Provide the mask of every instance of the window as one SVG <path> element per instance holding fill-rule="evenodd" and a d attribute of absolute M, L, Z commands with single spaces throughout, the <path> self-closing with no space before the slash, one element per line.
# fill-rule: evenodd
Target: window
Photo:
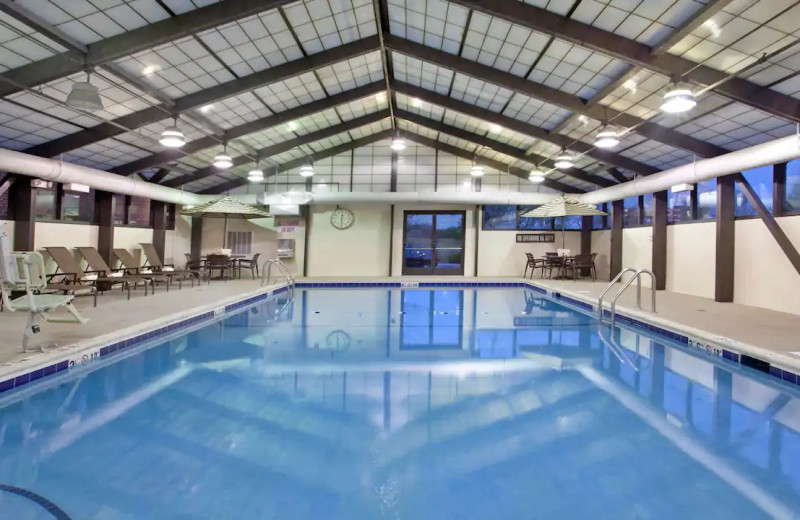
<path fill-rule="evenodd" d="M 539 206 L 534 206 L 519 206 L 518 212 L 519 216 L 519 224 L 518 229 L 523 230 L 548 230 L 553 229 L 553 219 L 549 218 L 540 218 L 522 217 L 522 215 L 534 209 Z"/>
<path fill-rule="evenodd" d="M 513 230 L 517 228 L 517 206 L 509 205 L 485 205 L 483 208 L 483 230 Z"/>
<path fill-rule="evenodd" d="M 114 197 L 114 225 L 124 225 L 126 222 L 126 215 L 127 211 L 126 206 L 127 202 L 127 198 L 125 195 L 116 194 Z"/>
<path fill-rule="evenodd" d="M 592 219 L 592 229 L 605 229 L 607 225 L 607 216 L 594 216 Z M 608 213 L 608 206 L 605 202 L 596 206 L 598 210 Z"/>
<path fill-rule="evenodd" d="M 640 224 L 639 197 L 630 197 L 623 200 L 623 227 L 639 226 Z"/>
<path fill-rule="evenodd" d="M 136 197 L 130 197 L 130 201 L 128 211 L 128 224 L 132 226 L 141 227 L 150 227 L 150 200 L 148 199 Z"/>
<path fill-rule="evenodd" d="M 800 211 L 800 159 L 799 159 L 788 162 L 786 168 L 785 198 L 784 201 L 784 210 L 790 212 L 796 212 Z"/>
<path fill-rule="evenodd" d="M 231 254 L 238 254 L 247 255 L 251 254 L 252 242 L 252 232 L 248 231 L 227 231 L 227 248 L 231 249 Z"/>
<path fill-rule="evenodd" d="M 582 216 L 568 216 L 566 217 L 557 217 L 553 219 L 553 229 L 560 230 L 560 229 L 571 230 L 580 230 L 582 226 Z"/>
<path fill-rule="evenodd" d="M 741 172 L 761 201 L 772 214 L 773 206 L 773 168 L 771 165 Z M 746 197 L 738 182 L 735 189 L 735 217 L 750 216 L 756 216 L 757 212 Z"/>
<path fill-rule="evenodd" d="M 56 206 L 57 190 L 54 184 L 52 188 L 37 188 L 35 191 L 35 215 L 36 219 L 51 220 L 55 220 L 57 216 Z"/>
<path fill-rule="evenodd" d="M 716 196 L 717 180 L 716 178 L 698 183 L 696 187 L 698 201 L 697 218 L 699 220 L 706 220 L 716 218 Z"/>
<path fill-rule="evenodd" d="M 653 221 L 654 211 L 654 193 L 650 193 L 643 196 L 642 201 L 642 207 L 643 211 L 642 222 L 643 224 L 652 225 Z"/>
<path fill-rule="evenodd" d="M 668 190 L 667 201 L 667 221 L 671 223 L 676 222 L 684 222 L 692 220 L 692 191 L 672 192 L 672 190 Z"/>
<path fill-rule="evenodd" d="M 89 193 L 64 191 L 62 197 L 61 215 L 60 219 L 64 221 L 83 222 L 92 222 L 94 215 L 94 191 L 91 189 Z"/>

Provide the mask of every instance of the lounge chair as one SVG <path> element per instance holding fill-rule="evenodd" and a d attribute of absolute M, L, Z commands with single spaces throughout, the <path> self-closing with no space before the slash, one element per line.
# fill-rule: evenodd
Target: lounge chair
<path fill-rule="evenodd" d="M 179 276 L 184 275 L 190 275 L 193 281 L 196 276 L 199 280 L 200 275 L 200 271 L 192 269 L 182 270 L 175 269 L 173 265 L 169 264 L 163 264 L 153 244 L 149 243 L 140 243 L 144 252 L 146 258 L 146 262 L 153 271 Z"/>
<path fill-rule="evenodd" d="M 114 248 L 114 254 L 119 260 L 126 271 L 135 275 L 150 275 L 155 281 L 164 280 L 170 280 L 174 277 L 178 279 L 179 288 L 183 288 L 180 276 L 180 271 L 176 272 L 166 271 L 163 272 L 154 270 L 150 267 L 142 266 L 128 250 L 123 248 Z M 169 282 L 166 289 L 169 291 Z"/>
<path fill-rule="evenodd" d="M 36 294 L 46 289 L 48 284 L 43 257 L 39 252 L 12 252 L 8 236 L 4 232 L 0 236 L 0 290 L 4 306 L 13 312 L 28 312 L 28 318 L 23 335 L 22 342 L 23 351 L 27 352 L 32 335 L 39 333 L 41 321 L 83 324 L 87 321 L 72 304 L 75 294 Z M 67 311 L 67 315 L 54 316 L 49 313 L 62 309 Z M 10 295 L 14 291 L 25 292 L 23 296 L 12 299 Z M 44 345 L 40 344 L 38 348 L 44 352 Z"/>
<path fill-rule="evenodd" d="M 155 283 L 158 281 L 169 281 L 168 277 L 158 277 L 151 274 L 129 273 L 125 268 L 115 270 L 111 269 L 95 247 L 77 247 L 78 250 L 89 266 L 93 271 L 106 276 L 112 273 L 119 272 L 123 274 L 123 278 L 127 279 L 132 283 L 144 282 L 146 295 L 148 285 L 152 285 L 155 293 Z"/>
<path fill-rule="evenodd" d="M 64 283 L 76 286 L 81 286 L 85 287 L 90 286 L 94 287 L 96 291 L 103 292 L 108 287 L 112 287 L 115 285 L 121 285 L 123 290 L 127 290 L 127 296 L 130 300 L 131 292 L 131 284 L 137 281 L 125 277 L 121 274 L 112 276 L 90 270 L 84 271 L 71 252 L 66 247 L 44 247 L 48 254 L 56 264 L 57 268 L 56 272 L 48 276 L 48 280 L 59 279 L 60 283 Z"/>

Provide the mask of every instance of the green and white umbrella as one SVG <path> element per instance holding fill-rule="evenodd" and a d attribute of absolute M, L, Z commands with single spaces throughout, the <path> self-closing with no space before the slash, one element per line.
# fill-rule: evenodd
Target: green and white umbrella
<path fill-rule="evenodd" d="M 608 214 L 598 209 L 593 205 L 579 202 L 578 200 L 567 196 L 561 196 L 523 214 L 522 217 L 543 218 L 565 217 L 572 216 L 603 216 Z M 562 221 L 562 248 L 564 247 L 565 235 L 565 227 L 566 217 Z"/>
<path fill-rule="evenodd" d="M 181 212 L 183 215 L 204 218 L 224 218 L 223 243 L 224 249 L 227 236 L 227 222 L 229 218 L 242 219 L 251 219 L 272 217 L 267 211 L 256 206 L 245 203 L 231 196 L 224 196 L 226 197 L 197 206 L 184 208 Z"/>

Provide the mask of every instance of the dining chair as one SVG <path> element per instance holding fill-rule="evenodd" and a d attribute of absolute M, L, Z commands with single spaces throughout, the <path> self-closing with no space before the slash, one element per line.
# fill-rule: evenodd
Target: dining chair
<path fill-rule="evenodd" d="M 260 253 L 255 253 L 251 259 L 241 258 L 235 260 L 238 273 L 238 277 L 241 278 L 241 271 L 244 267 L 244 269 L 249 269 L 254 280 L 259 276 L 259 271 L 258 260 L 260 256 Z"/>
<path fill-rule="evenodd" d="M 576 255 L 569 265 L 568 269 L 571 273 L 573 279 L 577 279 L 580 276 L 586 274 L 594 280 L 596 280 L 596 274 L 594 270 L 594 265 L 591 254 L 584 254 L 582 255 Z"/>
<path fill-rule="evenodd" d="M 544 277 L 544 269 L 546 263 L 544 259 L 536 259 L 532 253 L 525 253 L 527 258 L 525 269 L 523 277 L 526 277 L 529 267 L 531 270 L 530 278 L 532 279 L 534 273 L 536 269 L 542 269 L 542 277 Z"/>
<path fill-rule="evenodd" d="M 220 271 L 220 279 L 227 280 L 226 273 L 233 269 L 233 263 L 229 256 L 217 254 L 208 254 L 206 260 L 204 268 L 210 281 L 212 274 L 216 271 Z"/>

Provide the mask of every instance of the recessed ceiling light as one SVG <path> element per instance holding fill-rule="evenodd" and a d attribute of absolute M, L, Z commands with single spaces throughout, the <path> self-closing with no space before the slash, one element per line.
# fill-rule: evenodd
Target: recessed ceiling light
<path fill-rule="evenodd" d="M 384 92 L 380 92 L 375 95 L 375 98 L 378 103 L 382 103 L 386 101 L 386 93 Z"/>
<path fill-rule="evenodd" d="M 208 113 L 212 110 L 213 110 L 214 106 L 213 104 L 209 104 L 202 107 L 201 107 L 200 111 L 205 114 Z"/>
<path fill-rule="evenodd" d="M 418 108 L 422 106 L 422 101 L 418 98 L 413 98 L 412 101 L 412 106 Z"/>
<path fill-rule="evenodd" d="M 631 79 L 628 80 L 623 83 L 623 87 L 630 91 L 632 93 L 636 93 L 637 89 L 637 84 L 635 80 Z"/>
<path fill-rule="evenodd" d="M 499 125 L 495 124 L 491 124 L 490 127 L 490 132 L 494 133 L 498 133 L 502 132 L 502 127 Z"/>
<path fill-rule="evenodd" d="M 142 71 L 145 77 L 146 76 L 150 76 L 161 69 L 158 65 L 149 65 L 144 67 Z"/>
<path fill-rule="evenodd" d="M 287 130 L 291 132 L 297 129 L 297 123 L 293 121 L 291 121 L 285 126 L 287 126 Z"/>

